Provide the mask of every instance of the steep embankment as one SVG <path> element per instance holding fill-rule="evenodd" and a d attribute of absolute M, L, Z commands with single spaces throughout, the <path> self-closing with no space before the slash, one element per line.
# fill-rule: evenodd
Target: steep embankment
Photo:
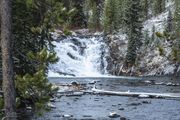
<path fill-rule="evenodd" d="M 169 41 L 162 40 L 156 37 L 154 33 L 157 32 L 163 32 L 165 29 L 167 25 L 167 21 L 168 13 L 169 10 L 174 11 L 174 4 L 171 2 L 169 2 L 166 7 L 166 10 L 162 13 L 155 17 L 153 17 L 144 22 L 143 27 L 144 40 L 144 44 L 140 50 L 136 65 L 131 68 L 127 69 L 123 69 L 123 65 L 125 58 L 127 46 L 127 36 L 121 32 L 115 35 L 111 35 L 107 36 L 107 42 L 109 46 L 110 51 L 109 56 L 107 59 L 108 63 L 109 63 L 107 68 L 111 74 L 116 75 L 144 75 L 142 76 L 151 75 L 170 75 L 174 74 L 178 75 L 179 71 L 180 73 L 180 65 L 170 59 L 171 54 L 172 42 L 171 44 L 172 41 L 167 42 Z M 160 50 L 159 52 L 158 46 L 163 47 L 164 51 L 164 55 L 162 57 L 160 54 Z M 154 34 L 154 40 L 151 39 Z"/>

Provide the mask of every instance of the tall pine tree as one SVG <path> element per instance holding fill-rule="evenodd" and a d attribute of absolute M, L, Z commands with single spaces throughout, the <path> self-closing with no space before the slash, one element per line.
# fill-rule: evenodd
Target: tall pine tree
<path fill-rule="evenodd" d="M 118 13 L 117 8 L 117 0 L 105 0 L 104 16 L 104 31 L 107 35 L 107 33 L 111 33 L 116 30 L 117 30 L 117 22 L 118 24 L 117 19 L 117 11 Z"/>
<path fill-rule="evenodd" d="M 128 8 L 126 12 L 126 20 L 127 26 L 128 42 L 128 47 L 126 57 L 126 61 L 125 63 L 127 67 L 129 67 L 135 64 L 136 59 L 139 47 L 140 48 L 142 44 L 142 9 L 140 0 L 129 0 L 129 1 L 128 5 L 129 4 Z"/>
<path fill-rule="evenodd" d="M 165 10 L 165 0 L 155 0 L 154 3 L 154 8 L 153 6 L 154 14 L 155 16 L 161 13 Z"/>

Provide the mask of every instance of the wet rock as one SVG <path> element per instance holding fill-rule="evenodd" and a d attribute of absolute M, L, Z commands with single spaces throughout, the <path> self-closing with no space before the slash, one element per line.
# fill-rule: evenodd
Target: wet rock
<path fill-rule="evenodd" d="M 128 106 L 138 106 L 143 104 L 140 103 L 132 103 L 128 104 Z"/>
<path fill-rule="evenodd" d="M 59 114 L 55 114 L 55 115 L 52 116 L 54 117 L 61 117 L 63 116 Z"/>
<path fill-rule="evenodd" d="M 27 106 L 26 109 L 28 110 L 32 110 L 32 107 L 31 106 Z"/>
<path fill-rule="evenodd" d="M 91 115 L 83 115 L 83 117 L 87 118 L 88 117 L 89 118 L 93 116 Z"/>
<path fill-rule="evenodd" d="M 56 99 L 55 98 L 51 98 L 50 101 L 51 102 L 56 102 Z"/>
<path fill-rule="evenodd" d="M 93 80 L 94 81 L 92 81 L 87 84 L 95 84 L 97 82 Z"/>
<path fill-rule="evenodd" d="M 121 117 L 120 120 L 128 120 L 124 117 Z"/>
<path fill-rule="evenodd" d="M 119 110 L 121 110 L 122 111 L 126 109 L 123 108 L 119 108 Z"/>
<path fill-rule="evenodd" d="M 151 104 L 151 101 L 142 101 L 143 104 Z"/>
<path fill-rule="evenodd" d="M 118 105 L 112 105 L 112 107 L 116 107 Z"/>
<path fill-rule="evenodd" d="M 71 39 L 71 40 L 73 44 L 77 46 L 81 46 L 82 44 L 78 39 L 74 38 Z"/>
<path fill-rule="evenodd" d="M 170 82 L 165 85 L 170 86 L 179 86 L 180 84 L 176 83 L 172 83 Z"/>
<path fill-rule="evenodd" d="M 99 99 L 94 99 L 94 101 L 99 101 Z"/>
<path fill-rule="evenodd" d="M 79 83 L 75 81 L 73 81 L 72 80 L 71 85 L 75 85 L 73 86 L 79 85 Z"/>
<path fill-rule="evenodd" d="M 48 103 L 47 106 L 54 109 L 57 107 L 51 103 Z"/>
<path fill-rule="evenodd" d="M 117 118 L 121 116 L 119 115 L 115 112 L 110 112 L 109 115 L 110 118 Z"/>
<path fill-rule="evenodd" d="M 145 83 L 148 84 L 155 84 L 155 80 L 146 80 Z"/>
<path fill-rule="evenodd" d="M 166 83 L 162 82 L 158 82 L 160 83 L 155 83 L 155 85 L 164 85 Z"/>
<path fill-rule="evenodd" d="M 62 117 L 66 118 L 70 118 L 74 116 L 73 115 L 65 114 L 66 115 L 62 115 Z"/>
<path fill-rule="evenodd" d="M 67 55 L 72 59 L 77 60 L 78 58 L 74 56 L 70 53 L 68 51 Z"/>

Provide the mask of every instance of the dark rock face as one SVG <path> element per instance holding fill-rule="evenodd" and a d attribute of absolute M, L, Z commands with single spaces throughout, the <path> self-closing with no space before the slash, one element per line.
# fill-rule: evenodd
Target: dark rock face
<path fill-rule="evenodd" d="M 145 46 L 142 46 L 139 50 L 137 54 L 136 62 L 134 66 L 127 66 L 124 64 L 125 62 L 128 39 L 126 35 L 124 34 L 116 34 L 114 35 L 106 35 L 104 38 L 109 48 L 109 53 L 107 57 L 106 55 L 107 64 L 108 62 L 107 69 L 107 70 L 110 74 L 119 76 L 122 75 L 127 76 L 131 75 L 135 76 L 146 75 L 170 75 L 180 76 L 180 64 L 178 63 L 174 63 L 170 60 L 169 60 L 164 57 L 159 55 L 159 52 L 156 47 L 149 46 L 147 49 Z M 169 49 L 165 50 L 168 51 L 168 50 Z"/>
<path fill-rule="evenodd" d="M 126 46 L 125 38 L 120 38 L 117 36 L 111 35 L 107 35 L 105 38 L 106 41 L 109 47 L 109 56 L 106 57 L 106 59 L 108 64 L 107 66 L 107 70 L 110 74 L 115 75 L 121 75 L 121 68 L 124 62 L 124 61 L 126 50 L 127 44 Z"/>

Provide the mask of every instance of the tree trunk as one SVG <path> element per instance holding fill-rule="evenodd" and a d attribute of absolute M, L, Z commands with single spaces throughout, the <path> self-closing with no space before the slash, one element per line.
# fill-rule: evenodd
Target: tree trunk
<path fill-rule="evenodd" d="M 15 87 L 14 82 L 13 67 L 12 50 L 12 0 L 1 0 L 1 40 L 2 58 L 2 63 L 3 79 L 3 83 L 4 101 L 4 105 L 5 111 L 6 117 L 5 115 L 6 120 L 16 120 L 15 107 Z"/>

